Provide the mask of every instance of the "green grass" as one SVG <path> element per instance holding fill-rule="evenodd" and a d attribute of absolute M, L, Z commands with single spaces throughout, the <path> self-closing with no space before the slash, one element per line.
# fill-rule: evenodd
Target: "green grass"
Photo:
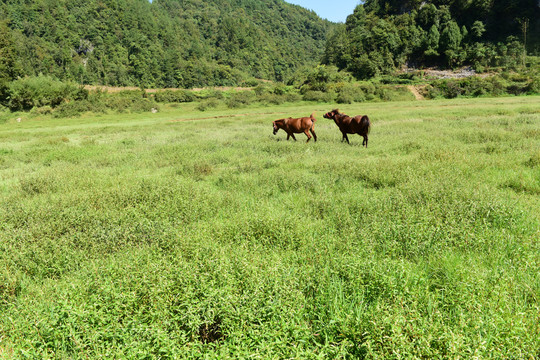
<path fill-rule="evenodd" d="M 463 358 L 536 359 L 540 352 L 540 97 L 510 97 L 506 98 L 360 104 L 341 106 L 349 114 L 369 114 L 373 124 L 368 150 L 361 147 L 362 137 L 349 136 L 353 145 L 344 144 L 335 125 L 321 116 L 336 105 L 305 104 L 196 111 L 197 104 L 165 107 L 158 114 L 86 115 L 71 120 L 42 117 L 7 119 L 0 127 L 0 358 L 290 358 L 307 359 L 347 358 L 386 359 L 419 358 Z M 283 131 L 272 137 L 271 121 L 286 116 L 306 116 L 316 110 L 318 143 L 286 141 Z"/>

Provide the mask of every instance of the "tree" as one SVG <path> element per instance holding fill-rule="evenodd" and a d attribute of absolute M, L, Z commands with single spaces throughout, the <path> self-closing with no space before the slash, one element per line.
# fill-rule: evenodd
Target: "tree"
<path fill-rule="evenodd" d="M 441 34 L 440 42 L 441 50 L 444 52 L 448 65 L 452 66 L 456 65 L 457 60 L 460 56 L 460 46 L 462 38 L 461 32 L 457 24 L 454 20 L 450 20 L 452 21 L 447 22 Z"/>
<path fill-rule="evenodd" d="M 9 81 L 14 79 L 21 74 L 21 69 L 19 64 L 17 60 L 16 49 L 10 30 L 5 22 L 0 22 L 0 81 Z"/>
<path fill-rule="evenodd" d="M 425 52 L 424 52 L 426 56 L 437 56 L 440 54 L 436 51 L 439 47 L 440 34 L 436 25 L 432 25 L 427 35 L 426 42 L 426 48 Z"/>
<path fill-rule="evenodd" d="M 471 32 L 473 36 L 477 39 L 480 39 L 485 32 L 486 31 L 485 26 L 483 22 L 479 20 L 476 20 L 473 24 L 471 28 Z"/>

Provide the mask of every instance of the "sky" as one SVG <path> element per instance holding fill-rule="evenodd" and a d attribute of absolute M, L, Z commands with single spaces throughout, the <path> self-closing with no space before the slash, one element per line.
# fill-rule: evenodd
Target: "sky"
<path fill-rule="evenodd" d="M 285 0 L 286 2 L 299 5 L 303 7 L 314 11 L 322 18 L 324 18 L 334 22 L 345 22 L 347 16 L 353 13 L 354 8 L 362 1 L 358 0 Z"/>
<path fill-rule="evenodd" d="M 295 4 L 314 11 L 322 18 L 335 22 L 345 22 L 348 15 L 352 14 L 355 7 L 363 1 L 359 0 L 284 0 L 289 3 Z M 539 1 L 540 6 L 540 0 Z"/>

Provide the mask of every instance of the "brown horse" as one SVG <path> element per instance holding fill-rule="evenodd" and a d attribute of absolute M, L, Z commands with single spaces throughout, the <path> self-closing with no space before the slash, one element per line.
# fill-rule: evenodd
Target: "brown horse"
<path fill-rule="evenodd" d="M 287 141 L 291 137 L 296 141 L 294 133 L 304 133 L 308 138 L 306 142 L 309 142 L 311 138 L 310 131 L 313 136 L 315 142 L 317 141 L 317 137 L 314 131 L 315 113 L 314 113 L 309 117 L 294 118 L 290 118 L 281 119 L 273 121 L 273 133 L 275 136 L 279 129 L 283 129 L 287 134 Z"/>
<path fill-rule="evenodd" d="M 342 113 L 341 114 L 337 108 L 323 115 L 323 117 L 329 119 L 333 119 L 336 124 L 343 135 L 342 141 L 345 140 L 350 144 L 347 134 L 358 134 L 364 138 L 362 145 L 367 148 L 368 144 L 368 135 L 370 131 L 371 125 L 370 121 L 367 115 L 351 117 Z"/>

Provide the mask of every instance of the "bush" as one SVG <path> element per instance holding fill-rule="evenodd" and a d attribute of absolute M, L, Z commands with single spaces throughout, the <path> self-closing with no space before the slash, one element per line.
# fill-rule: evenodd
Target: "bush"
<path fill-rule="evenodd" d="M 283 84 L 279 84 L 275 85 L 272 91 L 274 94 L 279 95 L 284 95 L 290 92 L 291 89 L 286 86 Z"/>
<path fill-rule="evenodd" d="M 224 96 L 223 91 L 221 91 L 213 89 L 207 89 L 194 93 L 196 99 L 216 99 L 220 100 L 224 98 Z"/>
<path fill-rule="evenodd" d="M 260 96 L 257 97 L 258 101 L 269 104 L 279 105 L 285 102 L 285 96 L 278 95 L 274 94 L 264 94 Z"/>
<path fill-rule="evenodd" d="M 260 84 L 253 89 L 258 97 L 262 95 L 271 93 L 271 87 L 267 85 L 263 84 Z"/>
<path fill-rule="evenodd" d="M 36 115 L 48 115 L 52 113 L 53 111 L 52 107 L 50 106 L 42 106 L 44 107 L 34 108 L 33 108 L 31 112 Z"/>
<path fill-rule="evenodd" d="M 328 102 L 333 102 L 336 96 L 336 94 L 332 92 L 333 93 L 328 93 L 320 91 L 308 91 L 304 93 L 303 98 L 304 101 Z"/>
<path fill-rule="evenodd" d="M 205 111 L 208 109 L 214 108 L 218 107 L 220 103 L 217 99 L 211 98 L 212 99 L 207 99 L 202 101 L 197 105 L 196 109 L 200 111 Z"/>
<path fill-rule="evenodd" d="M 528 95 L 539 94 L 540 94 L 540 78 L 536 77 L 538 78 L 533 79 L 527 86 L 526 90 Z"/>
<path fill-rule="evenodd" d="M 365 94 L 366 100 L 370 101 L 375 99 L 375 94 L 376 88 L 374 84 L 369 82 L 361 82 L 358 87 L 362 90 L 363 93 Z"/>
<path fill-rule="evenodd" d="M 147 98 L 146 97 L 146 92 L 136 91 L 123 91 L 118 93 L 106 96 L 103 100 L 99 100 L 99 104 L 104 104 L 105 107 L 113 110 L 122 112 L 129 110 L 136 112 L 142 112 L 151 111 L 152 108 L 157 108 L 157 104 L 153 101 Z"/>
<path fill-rule="evenodd" d="M 348 84 L 347 84 L 339 89 L 337 97 L 335 102 L 342 104 L 350 104 L 354 102 L 362 102 L 366 100 L 365 94 L 360 87 Z"/>
<path fill-rule="evenodd" d="M 505 73 L 500 76 L 494 76 L 489 78 L 471 77 L 463 79 L 455 80 L 450 79 L 434 81 L 428 92 L 428 98 L 442 97 L 447 98 L 454 98 L 460 96 L 465 96 L 476 97 L 485 95 L 498 96 L 506 94 L 518 95 L 527 94 L 534 94 L 540 92 L 540 79 L 536 78 L 531 79 L 529 76 Z"/>
<path fill-rule="evenodd" d="M 195 100 L 195 96 L 192 92 L 185 90 L 167 90 L 163 91 L 155 92 L 154 98 L 156 102 L 165 103 L 179 103 L 192 102 Z"/>
<path fill-rule="evenodd" d="M 105 106 L 97 106 L 93 103 L 87 100 L 82 101 L 75 101 L 64 103 L 59 106 L 55 109 L 53 113 L 53 117 L 57 118 L 74 117 L 79 116 L 83 113 L 88 112 L 94 112 L 98 113 L 101 112 L 105 112 Z"/>
<path fill-rule="evenodd" d="M 300 94 L 296 93 L 289 93 L 285 95 L 285 100 L 288 102 L 297 102 L 302 100 L 302 96 Z"/>
<path fill-rule="evenodd" d="M 248 105 L 252 103 L 255 99 L 255 93 L 251 91 L 242 91 L 240 92 L 236 92 L 232 93 L 228 100 L 227 98 L 226 104 L 230 108 L 236 108 Z"/>
<path fill-rule="evenodd" d="M 305 94 L 309 91 L 330 92 L 332 89 L 332 85 L 339 82 L 350 82 L 351 78 L 350 75 L 342 71 L 338 71 L 338 68 L 334 66 L 319 65 L 314 69 L 300 76 L 304 79 L 300 85 L 301 94 Z M 295 79 L 295 83 L 299 81 L 299 79 Z"/>
<path fill-rule="evenodd" d="M 57 107 L 66 100 L 79 99 L 83 98 L 89 94 L 85 90 L 72 83 L 67 83 L 55 80 L 48 76 L 41 75 L 36 77 L 27 77 L 13 81 L 9 86 L 9 99 L 8 106 L 12 111 L 29 110 L 35 107 L 41 107 L 46 106 Z"/>
<path fill-rule="evenodd" d="M 260 81 L 254 78 L 246 80 L 241 83 L 241 86 L 248 87 L 255 87 L 259 85 Z"/>
<path fill-rule="evenodd" d="M 131 111 L 136 112 L 149 112 L 153 110 L 151 109 L 158 109 L 158 105 L 155 102 L 148 99 L 141 98 L 136 100 L 131 104 L 130 109 Z"/>
<path fill-rule="evenodd" d="M 131 106 L 134 100 L 125 97 L 121 97 L 111 96 L 112 97 L 108 97 L 102 102 L 106 108 L 121 112 L 127 111 Z"/>

